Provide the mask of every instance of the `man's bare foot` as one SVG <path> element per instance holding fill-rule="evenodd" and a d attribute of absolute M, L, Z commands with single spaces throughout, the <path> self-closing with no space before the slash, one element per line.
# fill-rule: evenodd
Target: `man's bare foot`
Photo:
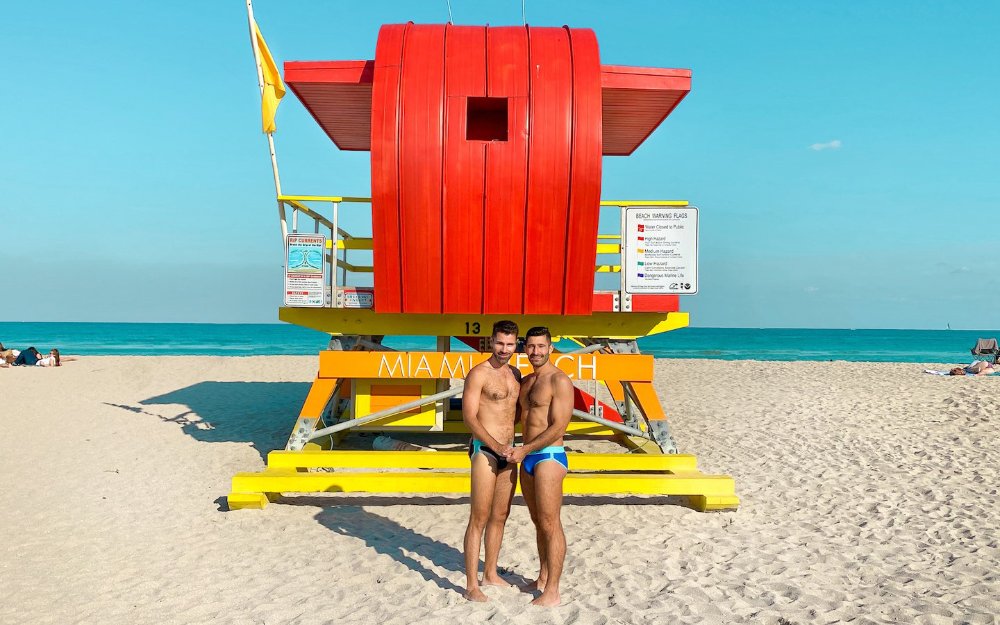
<path fill-rule="evenodd" d="M 463 595 L 467 600 L 475 602 L 485 602 L 489 601 L 488 597 L 478 587 L 468 589 Z"/>
<path fill-rule="evenodd" d="M 481 585 L 488 586 L 510 587 L 513 585 L 504 579 L 498 575 L 488 576 L 484 575 Z"/>
<path fill-rule="evenodd" d="M 522 590 L 526 592 L 540 591 L 544 592 L 546 581 L 542 579 L 538 579 L 531 582 L 524 586 L 522 586 Z"/>
<path fill-rule="evenodd" d="M 555 607 L 560 605 L 560 598 L 558 593 L 553 591 L 548 592 L 544 592 L 538 597 L 531 602 L 532 605 L 548 607 Z"/>

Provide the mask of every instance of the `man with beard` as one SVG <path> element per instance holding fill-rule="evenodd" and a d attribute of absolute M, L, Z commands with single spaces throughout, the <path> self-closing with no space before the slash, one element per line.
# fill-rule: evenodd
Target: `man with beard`
<path fill-rule="evenodd" d="M 497 574 L 497 562 L 505 525 L 509 514 L 517 478 L 516 465 L 504 456 L 512 451 L 521 373 L 508 363 L 516 351 L 518 327 L 514 322 L 505 320 L 494 323 L 492 335 L 492 354 L 489 359 L 473 368 L 466 377 L 463 395 L 463 419 L 472 434 L 469 452 L 471 463 L 471 514 L 464 541 L 467 586 L 464 595 L 469 601 L 488 601 L 481 589 L 478 574 L 480 548 L 485 528 L 485 563 L 482 585 L 511 586 Z"/>
<path fill-rule="evenodd" d="M 573 403 L 573 384 L 566 374 L 549 361 L 552 345 L 549 329 L 542 327 L 533 327 L 525 334 L 525 352 L 534 371 L 523 379 L 519 394 L 519 408 L 523 423 L 523 444 L 511 450 L 505 457 L 511 463 L 521 463 L 521 488 L 536 530 L 536 541 L 540 563 L 539 577 L 528 587 L 543 591 L 531 604 L 545 606 L 558 606 L 560 601 L 559 583 L 566 551 L 566 542 L 560 517 L 563 494 L 563 480 L 568 470 L 568 461 L 563 444 L 563 438 L 572 415 Z"/>

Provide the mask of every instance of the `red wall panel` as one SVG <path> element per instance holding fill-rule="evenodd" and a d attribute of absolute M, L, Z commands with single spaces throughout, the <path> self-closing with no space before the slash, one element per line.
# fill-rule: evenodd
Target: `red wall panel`
<path fill-rule="evenodd" d="M 596 250 L 600 206 L 602 135 L 601 71 L 597 38 L 591 30 L 567 30 L 571 42 L 573 66 L 573 95 L 571 172 L 563 301 L 563 313 L 575 315 L 592 313 L 592 295 L 595 278 Z"/>
<path fill-rule="evenodd" d="M 502 255 L 494 246 L 484 246 L 484 207 L 485 167 L 487 143 L 480 141 L 468 141 L 466 137 L 468 97 L 485 97 L 487 93 L 486 58 L 486 30 L 482 27 L 448 26 L 445 41 L 445 114 L 443 224 L 443 263 L 444 271 L 443 294 L 443 310 L 447 313 L 481 313 L 483 306 L 483 255 Z"/>
<path fill-rule="evenodd" d="M 523 312 L 522 292 L 524 287 L 525 207 L 527 183 L 529 78 L 527 61 L 528 47 L 528 30 L 523 27 L 500 27 L 487 29 L 487 80 L 488 96 L 508 98 L 508 134 L 506 142 L 493 142 L 487 145 L 484 250 L 484 264 L 483 269 L 484 297 L 483 312 L 490 314 L 518 314 Z"/>
<path fill-rule="evenodd" d="M 566 261 L 566 248 L 572 127 L 572 59 L 567 30 L 560 28 L 530 28 L 528 62 L 530 81 L 529 112 L 528 186 L 526 214 L 524 269 L 524 312 L 534 314 L 561 314 Z"/>
<path fill-rule="evenodd" d="M 377 312 L 400 312 L 402 308 L 401 293 L 401 265 L 399 232 L 398 141 L 399 107 L 399 81 L 403 39 L 408 25 L 383 25 L 380 31 L 376 47 L 375 71 L 372 90 L 372 131 L 371 154 L 373 254 L 375 296 L 374 307 Z"/>
<path fill-rule="evenodd" d="M 403 287 L 402 294 L 402 311 L 414 313 L 440 313 L 442 309 L 442 190 L 445 30 L 442 26 L 410 25 L 404 38 L 399 93 L 401 108 L 399 143 L 399 191 L 400 245 Z"/>

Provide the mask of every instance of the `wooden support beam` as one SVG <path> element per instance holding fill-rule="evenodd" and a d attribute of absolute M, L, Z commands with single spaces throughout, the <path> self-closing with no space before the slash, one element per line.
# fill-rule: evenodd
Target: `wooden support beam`
<path fill-rule="evenodd" d="M 286 447 L 298 446 L 299 441 L 304 443 L 310 433 L 316 429 L 323 412 L 330 401 L 337 387 L 338 379 L 317 377 L 310 388 L 309 392 L 287 442 Z"/>

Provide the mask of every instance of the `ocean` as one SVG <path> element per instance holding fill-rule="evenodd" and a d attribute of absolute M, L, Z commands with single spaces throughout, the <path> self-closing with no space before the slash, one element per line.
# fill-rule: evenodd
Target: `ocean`
<path fill-rule="evenodd" d="M 904 330 L 685 328 L 664 334 L 639 340 L 641 351 L 658 357 L 675 358 L 743 359 L 787 361 L 800 360 L 825 361 L 830 360 L 931 363 L 959 363 L 972 361 L 970 350 L 978 338 L 1000 337 L 1000 330 L 971 331 L 965 330 Z M 86 355 L 219 355 L 228 356 L 313 354 L 326 347 L 329 335 L 292 325 L 278 324 L 76 323 L 0 322 L 0 343 L 20 350 L 31 345 L 41 350 L 57 347 L 63 354 Z M 434 349 L 434 339 L 429 337 L 400 336 L 387 338 L 385 344 L 398 349 Z M 454 349 L 465 348 L 459 343 Z"/>

